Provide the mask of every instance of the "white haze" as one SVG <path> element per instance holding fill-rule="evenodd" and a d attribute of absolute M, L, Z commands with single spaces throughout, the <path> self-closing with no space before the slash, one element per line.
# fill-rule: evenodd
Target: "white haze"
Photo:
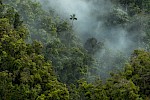
<path fill-rule="evenodd" d="M 110 50 L 112 55 L 114 55 L 115 56 L 111 58 L 110 55 L 108 55 L 106 50 L 105 49 L 101 51 L 97 53 L 96 53 L 95 57 L 101 60 L 104 58 L 106 59 L 101 66 L 99 66 L 99 68 L 106 67 L 106 70 L 108 66 L 108 72 L 111 71 L 112 62 L 111 64 L 107 59 L 108 57 L 108 60 L 112 60 L 117 59 L 118 52 L 122 51 L 123 56 L 130 55 L 130 54 L 135 48 L 134 43 L 125 35 L 127 35 L 127 31 L 121 27 L 116 27 L 108 28 L 103 26 L 104 22 L 102 18 L 101 20 L 101 17 L 107 15 L 111 10 L 114 5 L 108 0 L 48 0 L 50 1 L 45 4 L 45 0 L 37 0 L 40 1 L 43 5 L 43 7 L 48 6 L 49 6 L 55 10 L 61 16 L 68 19 L 70 18 L 70 15 L 75 14 L 78 19 L 77 21 L 74 21 L 73 26 L 74 30 L 80 38 L 83 43 L 89 38 L 91 37 L 95 37 L 98 41 L 103 42 L 105 47 L 106 48 Z M 116 55 L 116 59 L 115 57 Z"/>

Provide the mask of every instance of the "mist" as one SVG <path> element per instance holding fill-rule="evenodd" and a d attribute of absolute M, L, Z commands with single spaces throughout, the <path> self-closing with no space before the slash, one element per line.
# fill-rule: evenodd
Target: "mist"
<path fill-rule="evenodd" d="M 70 15 L 75 14 L 77 18 L 78 19 L 73 22 L 73 29 L 80 39 L 83 45 L 85 45 L 84 44 L 88 38 L 92 38 L 92 37 L 96 38 L 98 42 L 103 42 L 104 46 L 104 47 L 93 55 L 95 57 L 98 64 L 94 66 L 100 69 L 97 72 L 95 72 L 103 78 L 108 77 L 113 68 L 118 67 L 116 68 L 121 69 L 124 65 L 124 64 L 128 59 L 128 58 L 133 51 L 134 49 L 138 48 L 137 43 L 134 42 L 132 37 L 128 36 L 129 33 L 124 27 L 119 25 L 113 26 L 106 26 L 105 24 L 106 20 L 105 16 L 108 16 L 112 11 L 115 6 L 115 5 L 108 0 L 91 0 L 93 1 L 87 0 L 75 0 L 77 1 L 71 0 L 48 0 L 50 1 L 42 0 L 36 0 L 42 3 L 44 9 L 46 9 L 49 7 L 53 8 L 56 13 L 63 18 L 69 20 L 70 16 Z M 128 14 L 122 9 L 120 9 L 123 13 Z M 101 72 L 101 69 L 103 69 L 103 72 Z"/>

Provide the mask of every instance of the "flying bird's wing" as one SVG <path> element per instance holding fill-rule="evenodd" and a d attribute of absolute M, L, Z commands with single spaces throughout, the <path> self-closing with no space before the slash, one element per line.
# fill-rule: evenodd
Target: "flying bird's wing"
<path fill-rule="evenodd" d="M 69 19 L 72 20 L 72 18 Z"/>

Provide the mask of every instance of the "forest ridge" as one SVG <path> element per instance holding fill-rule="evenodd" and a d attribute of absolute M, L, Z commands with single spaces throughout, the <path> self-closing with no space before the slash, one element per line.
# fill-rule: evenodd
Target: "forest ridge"
<path fill-rule="evenodd" d="M 103 3 L 110 1 L 112 6 L 107 9 L 107 14 L 101 15 L 99 11 L 94 9 L 95 13 L 92 12 L 93 16 L 95 23 L 102 22 L 101 27 L 98 31 L 102 29 L 104 34 L 99 35 L 99 34 L 94 35 L 83 33 L 85 34 L 80 35 L 83 31 L 79 30 L 80 28 L 75 29 L 75 25 L 79 25 L 80 17 L 73 12 L 66 18 L 57 12 L 57 8 L 55 9 L 49 5 L 43 6 L 43 4 L 48 4 L 52 2 L 52 0 L 0 0 L 0 100 L 150 100 L 150 11 L 150 0 L 98 0 L 93 1 L 85 0 L 80 0 L 87 3 L 91 3 L 97 7 L 103 1 Z M 123 35 L 128 41 L 122 42 L 130 44 L 130 46 L 123 46 L 118 50 L 110 45 L 111 42 L 119 45 L 118 40 L 114 41 L 116 39 L 124 40 L 124 38 L 116 38 Z M 95 24 L 91 24 L 89 34 L 92 30 Z M 126 31 L 117 31 L 113 29 L 120 29 Z M 124 49 L 123 47 L 128 47 Z"/>

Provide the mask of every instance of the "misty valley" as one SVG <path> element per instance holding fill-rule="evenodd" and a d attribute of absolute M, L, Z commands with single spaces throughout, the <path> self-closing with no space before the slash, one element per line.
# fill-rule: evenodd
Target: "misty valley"
<path fill-rule="evenodd" d="M 0 100 L 150 100 L 150 0 L 75 0 L 77 1 L 69 0 L 0 0 Z"/>

